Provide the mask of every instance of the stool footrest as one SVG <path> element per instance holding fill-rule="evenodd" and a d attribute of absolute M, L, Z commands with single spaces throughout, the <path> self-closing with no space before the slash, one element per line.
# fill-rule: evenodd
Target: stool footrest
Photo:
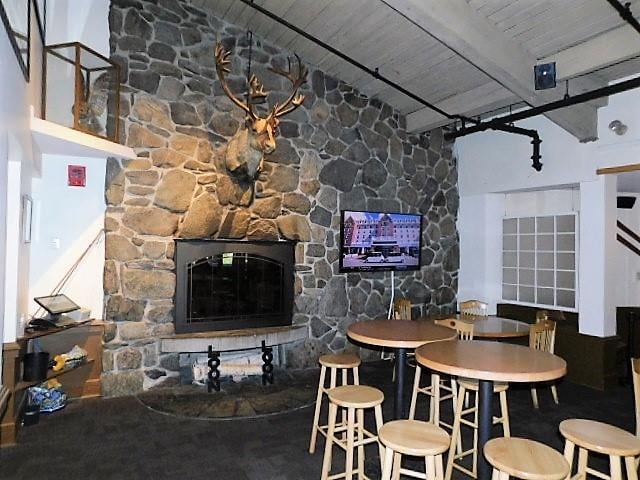
<path fill-rule="evenodd" d="M 426 475 L 422 472 L 415 471 L 410 469 L 402 468 L 400 470 L 400 474 L 403 475 L 410 476 L 408 477 L 416 478 L 424 480 Z"/>

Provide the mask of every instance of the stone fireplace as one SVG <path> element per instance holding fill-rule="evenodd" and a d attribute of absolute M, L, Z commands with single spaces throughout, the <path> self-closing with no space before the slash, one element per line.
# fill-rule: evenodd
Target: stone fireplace
<path fill-rule="evenodd" d="M 211 240 L 176 240 L 175 258 L 176 266 L 175 331 L 180 333 L 290 325 L 292 320 L 293 292 L 294 244 L 290 242 L 267 242 Z"/>
<path fill-rule="evenodd" d="M 264 168 L 252 188 L 228 175 L 224 162 L 228 142 L 243 123 L 243 114 L 225 95 L 216 74 L 213 52 L 217 38 L 235 53 L 229 80 L 237 92 L 244 89 L 249 44 L 244 30 L 223 21 L 186 0 L 112 0 L 110 14 L 111 58 L 123 68 L 120 106 L 122 141 L 138 153 L 137 160 L 107 160 L 105 228 L 107 232 L 104 280 L 107 333 L 105 337 L 103 387 L 105 395 L 127 395 L 178 378 L 179 354 L 162 352 L 159 339 L 174 335 L 176 276 L 175 239 L 222 239 L 260 241 L 295 241 L 292 325 L 307 328 L 307 338 L 284 346 L 282 361 L 289 367 L 316 366 L 319 354 L 359 350 L 345 338 L 348 325 L 358 320 L 385 317 L 390 298 L 391 273 L 339 273 L 340 213 L 341 209 L 417 213 L 423 214 L 422 269 L 396 275 L 396 297 L 410 298 L 415 316 L 455 309 L 458 275 L 458 237 L 456 226 L 458 206 L 457 167 L 452 144 L 444 140 L 441 129 L 419 135 L 406 132 L 406 117 L 387 105 L 330 76 L 304 60 L 311 73 L 302 90 L 306 98 L 301 107 L 282 120 L 276 150 L 265 157 Z M 289 87 L 268 72 L 269 65 L 284 65 L 291 54 L 254 36 L 252 69 L 276 96 L 286 97 Z M 374 358 L 376 353 L 362 348 L 362 359 Z"/>

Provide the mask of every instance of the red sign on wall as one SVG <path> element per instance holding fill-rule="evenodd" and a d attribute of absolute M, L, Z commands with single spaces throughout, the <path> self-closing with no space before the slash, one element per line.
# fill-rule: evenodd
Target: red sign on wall
<path fill-rule="evenodd" d="M 68 165 L 68 186 L 85 187 L 86 185 L 86 166 Z"/>

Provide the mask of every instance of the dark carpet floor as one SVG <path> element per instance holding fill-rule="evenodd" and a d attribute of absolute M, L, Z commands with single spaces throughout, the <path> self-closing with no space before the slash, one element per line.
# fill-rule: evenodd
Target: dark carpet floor
<path fill-rule="evenodd" d="M 112 399 L 95 399 L 72 402 L 65 410 L 41 419 L 40 424 L 22 429 L 18 446 L 0 449 L 0 479 L 137 479 L 278 480 L 320 479 L 323 445 L 322 440 L 315 455 L 307 454 L 313 407 L 257 419 L 207 420 L 178 418 L 157 413 L 148 409 L 134 397 Z M 517 386 L 508 390 L 512 435 L 536 439 L 562 450 L 562 440 L 558 432 L 558 423 L 567 418 L 581 417 L 605 421 L 631 431 L 635 428 L 632 386 L 620 387 L 605 393 L 564 382 L 559 385 L 560 406 L 553 404 L 549 388 L 539 390 L 541 408 L 537 411 L 532 408 L 529 391 Z M 375 363 L 361 367 L 361 382 L 383 388 L 388 399 L 384 407 L 385 420 L 390 418 L 392 403 L 390 363 Z M 373 478 L 379 478 L 376 447 L 367 447 L 367 473 Z M 333 473 L 339 469 L 342 456 L 335 454 Z M 603 465 L 602 459 L 595 459 L 595 466 Z"/>

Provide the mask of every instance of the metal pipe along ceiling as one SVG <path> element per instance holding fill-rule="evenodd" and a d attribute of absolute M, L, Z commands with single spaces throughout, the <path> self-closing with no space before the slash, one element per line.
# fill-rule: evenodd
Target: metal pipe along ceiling
<path fill-rule="evenodd" d="M 449 113 L 411 92 L 380 74 L 377 68 L 371 69 L 363 64 L 321 40 L 250 0 L 240 0 L 246 5 L 250 7 L 323 48 L 333 54 L 407 96 L 450 120 L 461 122 L 462 126 L 452 132 L 445 134 L 445 138 L 454 139 L 474 133 L 489 130 L 496 130 L 530 137 L 533 148 L 532 167 L 539 172 L 542 168 L 540 149 L 541 140 L 537 131 L 514 126 L 512 122 L 536 116 L 547 112 L 633 89 L 640 86 L 640 77 L 546 104 L 484 122 L 464 115 Z M 640 33 L 640 24 L 634 17 L 628 4 L 622 5 L 618 0 L 606 0 L 610 5 L 618 11 L 621 17 Z M 467 127 L 466 123 L 472 123 L 473 127 Z"/>

